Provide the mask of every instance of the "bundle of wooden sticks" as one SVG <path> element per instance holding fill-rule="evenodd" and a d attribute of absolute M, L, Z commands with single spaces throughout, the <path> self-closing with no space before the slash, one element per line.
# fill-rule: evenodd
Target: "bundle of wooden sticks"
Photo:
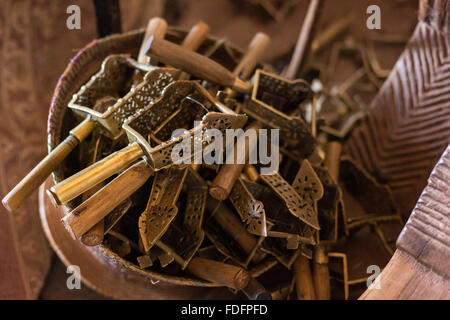
<path fill-rule="evenodd" d="M 347 252 L 343 249 L 352 235 L 367 226 L 379 241 L 381 250 L 390 255 L 395 234 L 403 222 L 390 191 L 351 159 L 341 155 L 341 143 L 365 112 L 355 91 L 375 93 L 388 73 L 379 69 L 370 44 L 361 49 L 349 37 L 343 42 L 332 42 L 350 26 L 353 16 L 343 17 L 313 37 L 314 20 L 320 8 L 319 1 L 312 0 L 291 60 L 279 75 L 273 66 L 261 64 L 263 54 L 269 47 L 269 36 L 257 33 L 242 56 L 235 56 L 224 41 L 219 41 L 204 54 L 196 53 L 208 35 L 209 27 L 202 22 L 196 24 L 179 45 L 164 39 L 168 25 L 161 17 L 150 20 L 137 57 L 124 54 L 107 56 L 98 72 L 72 97 L 69 107 L 81 121 L 60 144 L 3 199 L 4 206 L 13 212 L 79 144 L 79 163 L 84 169 L 58 183 L 46 192 L 56 206 L 65 205 L 71 210 L 62 220 L 68 232 L 88 246 L 104 245 L 141 269 L 205 280 L 244 292 L 252 299 L 326 299 L 349 296 L 349 285 L 366 281 L 367 275 L 352 276 L 347 264 Z M 245 161 L 220 164 L 176 162 L 172 157 L 174 149 L 185 140 L 192 147 L 198 134 L 212 128 L 224 134 L 230 129 L 251 129 L 258 133 L 277 128 L 280 137 L 257 135 L 258 143 L 244 145 L 244 150 L 230 144 Z M 339 61 L 339 51 L 363 52 L 362 66 L 338 87 L 330 88 L 329 84 Z M 250 161 L 251 155 L 263 145 L 273 154 L 279 150 L 277 171 L 261 174 L 267 163 Z M 326 70 L 314 62 L 314 54 L 333 44 L 330 61 Z M 214 53 L 222 50 L 235 67 L 231 72 L 214 59 Z M 213 144 L 203 141 L 199 152 L 203 154 Z M 198 154 L 194 152 L 180 156 L 185 160 L 194 160 Z M 183 134 L 173 135 L 174 130 L 184 128 Z"/>

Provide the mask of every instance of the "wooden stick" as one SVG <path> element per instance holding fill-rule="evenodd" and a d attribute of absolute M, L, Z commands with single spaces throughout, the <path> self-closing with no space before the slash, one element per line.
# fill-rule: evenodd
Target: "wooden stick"
<path fill-rule="evenodd" d="M 269 36 L 264 33 L 258 32 L 253 38 L 249 45 L 247 50 L 245 54 L 238 65 L 233 71 L 234 75 L 238 76 L 242 79 L 246 80 L 250 78 L 255 68 L 262 58 L 270 42 Z"/>
<path fill-rule="evenodd" d="M 283 74 L 284 77 L 291 79 L 295 78 L 301 65 L 309 43 L 311 39 L 311 35 L 315 20 L 317 14 L 319 10 L 320 0 L 311 0 L 309 7 L 302 26 L 292 58 L 289 65 Z"/>
<path fill-rule="evenodd" d="M 313 39 L 311 46 L 311 51 L 313 54 L 319 51 L 334 39 L 341 33 L 349 27 L 354 20 L 356 16 L 352 13 L 350 13 L 345 16 L 341 18 L 334 22 L 316 37 Z"/>
<path fill-rule="evenodd" d="M 254 145 L 245 144 L 245 154 L 244 156 L 245 160 L 245 164 L 228 164 L 226 163 L 222 165 L 218 173 L 212 183 L 209 190 L 209 194 L 214 198 L 218 200 L 223 200 L 227 199 L 235 183 L 241 174 L 245 166 L 248 161 L 250 153 L 256 148 L 256 141 Z M 247 125 L 246 130 L 252 129 L 257 131 L 261 126 L 257 123 L 253 122 L 248 127 Z M 234 155 L 237 155 L 238 151 L 235 143 L 234 149 Z"/>
<path fill-rule="evenodd" d="M 198 257 L 194 257 L 190 262 L 186 270 L 197 277 L 214 283 L 221 284 L 236 290 L 241 290 L 247 287 L 251 279 L 250 275 L 247 271 L 240 267 L 208 259 Z"/>
<path fill-rule="evenodd" d="M 316 245 L 315 250 L 313 264 L 313 275 L 315 291 L 318 300 L 330 300 L 330 279 L 328 263 L 328 257 L 325 249 L 323 245 Z"/>
<path fill-rule="evenodd" d="M 208 34 L 210 29 L 208 25 L 202 21 L 200 21 L 195 25 L 193 26 L 181 44 L 182 47 L 192 51 L 196 51 L 201 45 L 205 40 Z M 188 80 L 190 77 L 189 73 L 183 72 L 179 76 L 179 80 Z"/>
<path fill-rule="evenodd" d="M 331 141 L 326 145 L 325 158 L 325 165 L 328 169 L 331 177 L 333 178 L 336 183 L 338 183 L 339 179 L 339 174 L 340 158 L 342 147 L 340 143 L 336 141 Z"/>
<path fill-rule="evenodd" d="M 246 254 L 250 254 L 254 249 L 258 242 L 258 239 L 247 231 L 244 225 L 240 220 L 225 204 L 218 201 L 210 197 L 207 197 L 206 205 L 205 208 L 228 235 L 233 238 L 246 253 Z M 265 256 L 262 252 L 257 251 L 253 257 L 252 261 L 257 262 L 261 261 Z"/>
<path fill-rule="evenodd" d="M 311 106 L 311 133 L 313 137 L 316 137 L 317 133 L 317 115 L 318 99 L 318 95 L 316 94 L 313 95 L 313 100 Z"/>
<path fill-rule="evenodd" d="M 260 177 L 258 172 L 256 168 L 252 165 L 248 164 L 247 163 L 244 169 L 245 173 L 252 182 L 256 182 L 258 181 Z"/>
<path fill-rule="evenodd" d="M 194 51 L 196 51 L 205 40 L 209 32 L 210 28 L 207 24 L 202 21 L 200 21 L 192 27 L 181 44 L 182 47 L 189 50 Z"/>
<path fill-rule="evenodd" d="M 168 65 L 173 66 L 189 73 L 199 78 L 224 86 L 231 87 L 238 92 L 249 93 L 252 87 L 251 84 L 243 81 L 220 64 L 202 55 L 184 48 L 171 42 L 153 37 L 149 38 L 146 54 Z"/>
<path fill-rule="evenodd" d="M 144 160 L 142 160 L 126 170 L 116 178 L 101 189 L 91 197 L 69 213 L 62 220 L 66 228 L 73 237 L 77 239 L 85 233 L 101 220 L 124 200 L 134 193 L 153 173 L 153 171 Z M 130 180 L 136 182 L 133 184 L 128 184 Z"/>
<path fill-rule="evenodd" d="M 150 60 L 148 56 L 145 53 L 147 41 L 153 36 L 157 38 L 164 38 L 166 34 L 167 30 L 167 22 L 163 19 L 159 17 L 155 17 L 150 19 L 147 25 L 143 40 L 140 47 L 137 59 L 138 63 L 150 65 L 157 66 L 159 62 L 155 59 Z M 133 85 L 135 86 L 142 82 L 144 77 L 144 73 L 136 69 L 133 78 Z"/>
<path fill-rule="evenodd" d="M 81 242 L 86 245 L 89 246 L 94 246 L 98 245 L 102 243 L 104 238 L 104 220 L 102 219 L 93 227 L 86 233 L 81 237 Z M 104 183 L 101 183 L 91 189 L 82 196 L 82 202 L 86 201 L 89 198 L 102 188 L 104 185 Z"/>
<path fill-rule="evenodd" d="M 167 22 L 163 19 L 159 17 L 156 17 L 149 20 L 139 52 L 137 61 L 140 63 L 147 64 L 149 63 L 149 57 L 145 54 L 146 48 L 147 43 L 152 36 L 159 38 L 164 38 L 167 30 Z M 152 65 L 156 65 L 156 61 L 152 61 Z"/>
<path fill-rule="evenodd" d="M 316 297 L 313 280 L 312 278 L 310 264 L 309 259 L 300 254 L 294 263 L 294 274 L 296 286 L 297 294 L 297 298 L 300 300 L 312 300 L 316 299 Z"/>

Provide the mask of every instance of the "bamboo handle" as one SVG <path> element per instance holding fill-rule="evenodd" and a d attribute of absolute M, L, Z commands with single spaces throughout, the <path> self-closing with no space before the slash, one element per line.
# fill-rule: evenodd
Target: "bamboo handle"
<path fill-rule="evenodd" d="M 94 186 L 126 168 L 135 161 L 144 155 L 141 146 L 137 143 L 133 143 L 121 150 L 114 153 L 86 168 L 57 184 L 47 191 L 47 193 L 55 207 L 64 204 L 85 192 Z"/>
<path fill-rule="evenodd" d="M 126 170 L 84 202 L 77 207 L 64 217 L 62 220 L 66 228 L 73 237 L 77 239 L 83 235 L 100 221 L 108 214 L 144 184 L 153 173 L 153 171 L 143 159 Z"/>
<path fill-rule="evenodd" d="M 151 37 L 146 51 L 148 55 L 168 65 L 178 68 L 191 74 L 201 79 L 203 79 L 225 86 L 231 87 L 237 91 L 247 93 L 251 90 L 251 85 L 241 80 L 228 70 L 216 62 L 202 55 L 165 40 Z"/>
<path fill-rule="evenodd" d="M 250 181 L 255 182 L 257 182 L 260 178 L 260 176 L 257 170 L 254 166 L 250 164 L 246 164 L 246 165 L 244 169 L 245 174 L 246 174 Z"/>
<path fill-rule="evenodd" d="M 223 285 L 236 290 L 241 290 L 248 286 L 251 279 L 251 275 L 247 271 L 240 267 L 208 259 L 198 257 L 194 257 L 190 262 L 186 270 L 197 277 L 211 282 Z"/>
<path fill-rule="evenodd" d="M 297 298 L 300 300 L 316 300 L 315 290 L 311 273 L 310 263 L 308 259 L 301 254 L 294 263 L 295 283 L 296 284 Z"/>
<path fill-rule="evenodd" d="M 164 38 L 167 30 L 167 22 L 163 19 L 159 17 L 156 17 L 149 20 L 139 52 L 138 57 L 138 62 L 144 64 L 148 64 L 149 59 L 145 52 L 146 50 L 146 45 L 152 35 L 157 38 Z"/>
<path fill-rule="evenodd" d="M 330 300 L 330 277 L 328 263 L 328 257 L 324 247 L 321 244 L 315 247 L 315 252 L 313 266 L 313 275 L 315 291 L 318 300 Z"/>
<path fill-rule="evenodd" d="M 87 118 L 71 131 L 69 136 L 62 142 L 51 152 L 18 183 L 2 200 L 2 202 L 5 208 L 12 212 L 19 208 L 23 203 L 46 179 L 51 173 L 68 155 L 74 148 L 90 134 L 95 126 L 95 122 L 89 118 Z"/>

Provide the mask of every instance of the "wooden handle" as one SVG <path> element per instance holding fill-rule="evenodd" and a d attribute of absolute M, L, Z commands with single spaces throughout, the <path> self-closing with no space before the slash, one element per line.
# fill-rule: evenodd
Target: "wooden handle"
<path fill-rule="evenodd" d="M 191 74 L 199 78 L 219 84 L 219 85 L 231 87 L 237 91 L 246 93 L 251 91 L 251 85 L 234 76 L 231 72 L 216 62 L 202 55 L 184 48 L 171 42 L 153 37 L 151 37 L 149 41 L 146 54 L 168 65 L 178 68 Z"/>
<path fill-rule="evenodd" d="M 210 30 L 209 26 L 205 23 L 203 21 L 199 21 L 198 23 L 193 26 L 181 44 L 182 47 L 188 50 L 195 51 L 196 51 L 205 40 Z"/>
<path fill-rule="evenodd" d="M 326 145 L 325 160 L 324 162 L 326 167 L 328 168 L 330 175 L 334 180 L 337 184 L 339 180 L 340 154 L 341 156 L 342 147 L 340 143 L 335 141 L 331 141 Z"/>
<path fill-rule="evenodd" d="M 57 206 L 64 204 L 90 189 L 94 186 L 126 168 L 144 154 L 141 147 L 137 143 L 133 143 L 123 149 L 112 154 L 75 174 L 47 190 L 47 193 L 54 205 Z"/>
<path fill-rule="evenodd" d="M 197 277 L 211 282 L 223 285 L 236 290 L 242 290 L 249 284 L 251 277 L 247 271 L 240 267 L 208 259 L 198 257 L 194 257 L 190 262 L 186 270 Z"/>
<path fill-rule="evenodd" d="M 207 199 L 205 208 L 228 235 L 234 239 L 247 255 L 251 253 L 257 245 L 258 241 L 257 237 L 251 234 L 246 230 L 245 226 L 241 221 L 225 204 L 209 197 Z M 253 257 L 252 261 L 256 263 L 260 261 L 265 257 L 264 253 L 257 251 Z"/>
<path fill-rule="evenodd" d="M 238 76 L 242 79 L 247 80 L 252 74 L 255 68 L 262 58 L 270 42 L 269 36 L 264 33 L 258 32 L 253 38 L 245 54 L 242 58 L 240 62 L 234 71 L 234 75 Z"/>
<path fill-rule="evenodd" d="M 292 58 L 287 68 L 283 74 L 283 76 L 289 79 L 295 78 L 302 63 L 306 52 L 307 52 L 307 48 L 311 41 L 311 36 L 314 24 L 317 14 L 319 10 L 321 0 L 311 0 L 296 44 Z"/>
<path fill-rule="evenodd" d="M 100 244 L 103 242 L 104 234 L 104 220 L 102 219 L 93 227 L 86 233 L 81 237 L 81 242 L 86 245 L 89 246 L 95 246 Z M 82 202 L 84 202 L 101 189 L 104 185 L 105 184 L 101 183 L 88 190 L 86 193 L 83 194 L 82 198 Z"/>
<path fill-rule="evenodd" d="M 232 188 L 242 172 L 246 164 L 223 164 L 220 169 L 218 173 L 214 179 L 209 189 L 209 194 L 214 198 L 218 200 L 226 200 L 231 192 Z"/>
<path fill-rule="evenodd" d="M 31 171 L 3 198 L 2 203 L 9 211 L 14 211 L 19 208 L 22 204 L 46 179 L 51 173 L 70 153 L 73 149 L 91 133 L 95 125 L 94 121 L 90 119 L 86 119 L 71 131 L 71 134 L 51 152 Z"/>
<path fill-rule="evenodd" d="M 251 140 L 248 144 L 245 144 L 245 163 L 243 164 L 223 164 L 220 169 L 218 173 L 212 183 L 209 190 L 209 194 L 214 198 L 218 200 L 223 200 L 227 199 L 236 181 L 239 177 L 245 167 L 245 165 L 248 161 L 249 155 L 256 147 L 256 144 L 250 145 Z M 247 126 L 246 130 L 251 129 L 256 131 L 261 127 L 256 123 L 254 122 Z M 240 151 L 236 149 L 236 144 L 235 143 L 235 155 Z M 227 163 L 231 163 L 227 158 Z M 234 158 L 230 160 L 234 163 Z"/>
<path fill-rule="evenodd" d="M 149 20 L 141 46 L 139 52 L 137 61 L 140 63 L 147 64 L 149 59 L 145 52 L 147 43 L 152 35 L 156 38 L 164 38 L 167 30 L 167 22 L 163 19 L 159 17 L 156 17 Z"/>
<path fill-rule="evenodd" d="M 317 299 L 322 300 L 330 300 L 330 277 L 328 263 L 328 257 L 325 248 L 321 245 L 317 245 L 315 248 L 314 258 L 313 265 L 313 276 L 315 291 Z"/>
<path fill-rule="evenodd" d="M 311 271 L 310 263 L 308 259 L 301 254 L 294 263 L 294 274 L 296 287 L 297 295 L 298 300 L 315 300 L 316 298 L 313 280 L 312 276 Z"/>
<path fill-rule="evenodd" d="M 94 226 L 121 203 L 130 196 L 146 182 L 153 173 L 153 171 L 143 159 L 141 161 L 130 167 L 84 202 L 65 216 L 62 220 L 67 229 L 74 238 L 79 238 Z"/>

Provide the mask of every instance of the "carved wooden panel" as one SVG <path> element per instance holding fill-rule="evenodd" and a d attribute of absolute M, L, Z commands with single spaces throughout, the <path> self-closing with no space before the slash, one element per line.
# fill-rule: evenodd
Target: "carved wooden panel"
<path fill-rule="evenodd" d="M 432 172 L 427 186 L 423 192 L 397 242 L 398 248 L 405 251 L 427 266 L 432 268 L 436 272 L 450 279 L 450 146 L 448 146 L 446 151 Z"/>
<path fill-rule="evenodd" d="M 422 3 L 427 19 L 419 23 L 405 50 L 378 94 L 367 111 L 367 116 L 345 144 L 345 152 L 362 164 L 381 181 L 386 182 L 391 187 L 404 215 L 409 215 L 421 192 L 434 165 L 450 141 L 450 36 L 448 32 L 448 24 L 450 13 L 450 0 L 442 1 L 427 1 L 428 7 Z M 436 25 L 442 28 L 437 30 Z"/>

